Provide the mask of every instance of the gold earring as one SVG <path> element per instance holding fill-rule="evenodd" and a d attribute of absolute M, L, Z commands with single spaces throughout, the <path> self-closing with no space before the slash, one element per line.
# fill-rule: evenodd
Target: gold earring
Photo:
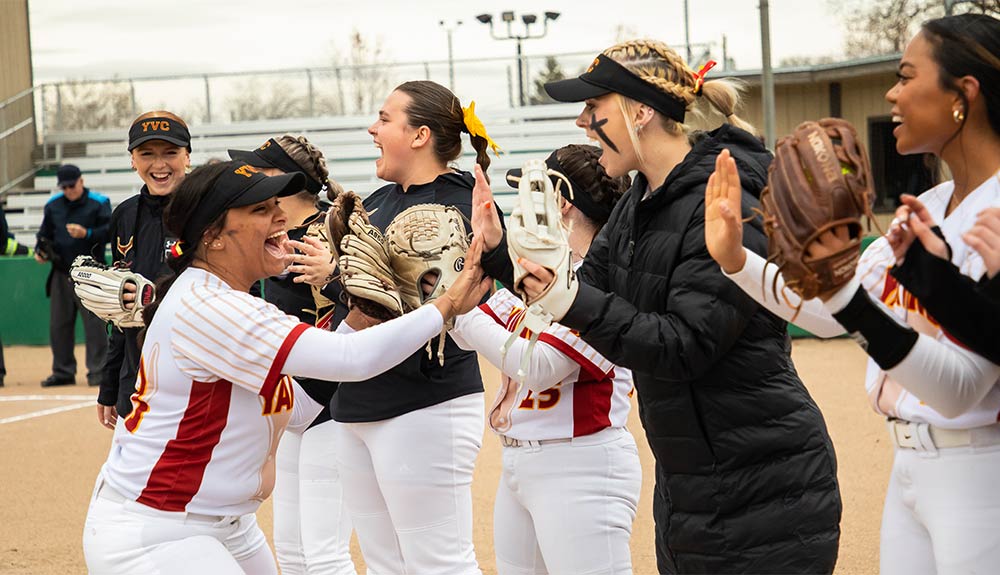
<path fill-rule="evenodd" d="M 965 116 L 964 112 L 961 108 L 957 108 L 953 110 L 953 119 L 956 124 L 960 124 L 963 120 L 964 122 Z"/>

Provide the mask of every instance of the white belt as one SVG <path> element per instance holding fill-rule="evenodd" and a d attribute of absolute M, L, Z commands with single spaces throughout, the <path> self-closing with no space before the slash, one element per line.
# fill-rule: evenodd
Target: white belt
<path fill-rule="evenodd" d="M 214 523 L 224 522 L 229 523 L 235 522 L 240 517 L 236 516 L 224 516 L 208 515 L 184 512 L 171 512 L 160 510 L 155 508 L 128 498 L 108 484 L 104 479 L 98 490 L 96 497 L 102 499 L 115 503 L 122 504 L 130 503 L 135 504 L 158 514 L 168 514 L 172 515 L 183 516 L 189 519 Z"/>
<path fill-rule="evenodd" d="M 499 435 L 501 442 L 504 447 L 534 447 L 542 445 L 561 443 L 569 443 L 573 441 L 572 438 L 563 438 L 543 440 L 522 440 L 516 439 L 503 435 Z"/>
<path fill-rule="evenodd" d="M 894 445 L 900 448 L 906 448 L 925 451 L 974 445 L 988 445 L 1000 443 L 1000 425 L 992 425 L 981 428 L 967 429 L 947 429 L 924 423 L 919 423 L 896 419 L 889 419 L 888 424 L 889 434 Z"/>

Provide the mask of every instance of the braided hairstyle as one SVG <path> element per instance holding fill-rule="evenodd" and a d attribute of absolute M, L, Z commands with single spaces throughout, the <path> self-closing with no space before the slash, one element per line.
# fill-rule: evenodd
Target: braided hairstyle
<path fill-rule="evenodd" d="M 462 152 L 461 133 L 469 133 L 465 125 L 463 110 L 459 99 L 447 88 L 430 80 L 407 81 L 394 89 L 410 96 L 411 100 L 405 111 L 407 115 L 409 125 L 414 128 L 427 125 L 433 135 L 434 154 L 443 163 L 447 164 L 458 159 Z M 488 143 L 486 138 L 470 135 L 471 143 L 477 154 L 476 162 L 481 166 L 485 175 L 491 161 L 487 153 Z"/>
<path fill-rule="evenodd" d="M 181 181 L 177 188 L 172 194 L 163 215 L 164 228 L 175 237 L 182 237 L 186 223 L 195 212 L 202 197 L 211 190 L 218 178 L 231 167 L 229 161 L 201 166 L 194 170 Z M 143 309 L 143 320 L 146 326 L 150 325 L 159 306 L 170 287 L 181 273 L 193 264 L 197 255 L 202 250 L 200 245 L 181 245 L 182 253 L 177 257 L 169 257 L 168 262 L 171 272 L 157 281 L 155 292 L 157 296 L 153 303 Z M 200 230 L 198 238 L 211 231 L 221 231 L 225 224 L 226 212 L 216 220 L 208 224 L 204 230 Z"/>
<path fill-rule="evenodd" d="M 323 152 L 309 141 L 305 136 L 294 136 L 289 133 L 275 139 L 285 152 L 302 170 L 305 174 L 326 186 L 328 194 L 333 187 L 333 183 L 330 179 L 327 163 Z M 301 193 L 313 196 L 319 195 L 304 189 Z"/>
<path fill-rule="evenodd" d="M 705 81 L 699 94 L 697 75 L 678 54 L 665 43 L 653 40 L 630 40 L 615 45 L 605 50 L 603 54 L 619 63 L 641 79 L 667 94 L 685 103 L 687 109 L 692 109 L 697 97 L 702 96 L 720 113 L 725 117 L 727 122 L 751 133 L 757 133 L 752 125 L 734 114 L 741 101 L 740 95 L 741 85 L 734 80 L 728 79 Z M 631 117 L 632 107 L 636 104 L 630 99 L 619 95 L 619 103 L 623 112 L 633 146 L 641 159 L 639 143 Z M 684 124 L 660 115 L 665 131 L 671 134 L 680 135 L 687 133 L 688 129 Z"/>
<path fill-rule="evenodd" d="M 594 202 L 608 207 L 610 211 L 631 185 L 631 179 L 627 174 L 619 177 L 612 178 L 598 162 L 603 150 L 596 146 L 571 144 L 556 150 L 556 158 L 564 170 L 566 175 L 572 182 L 574 186 L 574 194 L 587 193 Z M 598 231 L 607 221 L 593 221 Z"/>

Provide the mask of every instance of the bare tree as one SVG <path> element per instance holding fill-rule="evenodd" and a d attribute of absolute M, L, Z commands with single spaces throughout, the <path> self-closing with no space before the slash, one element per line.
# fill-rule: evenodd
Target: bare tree
<path fill-rule="evenodd" d="M 387 64 L 387 57 L 380 38 L 369 39 L 364 37 L 356 27 L 352 32 L 346 57 L 335 51 L 332 62 L 336 68 L 343 69 L 344 78 L 348 81 L 348 93 L 344 95 L 345 103 L 345 113 L 366 114 L 374 112 L 382 102 L 390 89 L 390 76 Z"/>
<path fill-rule="evenodd" d="M 308 103 L 305 96 L 299 93 L 287 82 L 280 80 L 268 81 L 265 88 L 259 79 L 251 79 L 241 83 L 237 90 L 237 95 L 227 100 L 231 121 L 235 122 L 262 119 L 275 119 L 301 117 L 305 115 L 308 110 Z"/>
<path fill-rule="evenodd" d="M 835 63 L 836 59 L 832 56 L 792 56 L 781 59 L 779 66 L 780 68 L 793 67 L 810 66 Z"/>
<path fill-rule="evenodd" d="M 48 130 L 94 130 L 127 127 L 135 115 L 131 90 L 128 84 L 119 82 L 106 82 L 96 83 L 72 82 L 57 85 L 55 90 L 46 90 L 46 122 Z"/>
<path fill-rule="evenodd" d="M 857 0 L 847 5 L 841 0 L 829 0 L 832 12 L 852 14 L 845 19 L 846 30 L 845 51 L 848 57 L 860 57 L 901 52 L 922 21 L 945 15 L 945 0 Z M 953 2 L 953 13 L 981 13 L 1000 16 L 1000 0 L 962 0 Z"/>

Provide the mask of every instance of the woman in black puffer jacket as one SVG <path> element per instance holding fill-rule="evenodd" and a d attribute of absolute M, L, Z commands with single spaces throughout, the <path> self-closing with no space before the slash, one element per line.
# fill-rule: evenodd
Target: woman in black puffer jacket
<path fill-rule="evenodd" d="M 677 54 L 658 41 L 631 41 L 608 48 L 581 77 L 545 86 L 555 100 L 586 102 L 577 124 L 604 147 L 601 163 L 612 177 L 636 170 L 640 173 L 594 242 L 578 275 L 581 284 L 572 305 L 560 323 L 579 330 L 583 339 L 614 363 L 633 369 L 642 421 L 657 464 L 654 508 L 658 569 L 663 573 L 832 573 L 837 558 L 841 509 L 834 451 L 821 414 L 801 382 L 792 363 L 785 322 L 770 314 L 723 276 L 704 243 L 704 190 L 717 156 L 725 147 L 735 157 L 743 186 L 744 217 L 757 203 L 772 156 L 734 113 L 739 93 L 725 81 L 703 82 L 704 71 L 694 73 Z M 487 208 L 492 199 L 486 186 L 479 184 L 474 201 L 474 228 L 493 250 L 483 258 L 487 271 L 509 284 L 512 276 L 505 238 Z M 712 132 L 690 133 L 683 123 L 686 111 L 701 97 L 727 118 L 727 123 Z M 767 242 L 759 223 L 746 224 L 743 243 L 756 253 L 766 253 Z M 527 267 L 538 270 L 523 283 L 529 294 L 540 293 L 552 275 L 528 262 Z"/>

